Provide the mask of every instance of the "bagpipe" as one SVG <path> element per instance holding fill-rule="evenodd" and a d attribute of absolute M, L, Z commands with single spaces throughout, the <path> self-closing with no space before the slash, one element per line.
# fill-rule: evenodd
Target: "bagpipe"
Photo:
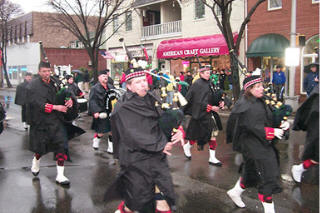
<path fill-rule="evenodd" d="M 272 87 L 272 83 L 270 83 L 264 90 L 264 94 L 263 99 L 267 106 L 271 109 L 273 117 L 273 127 L 279 127 L 282 123 L 283 122 L 288 120 L 288 116 L 290 116 L 292 112 L 292 107 L 289 105 L 284 104 L 283 101 L 277 99 L 277 97 Z M 289 138 L 289 130 L 285 130 L 287 131 L 284 131 L 284 137 L 287 141 Z"/>
<path fill-rule="evenodd" d="M 140 67 L 143 68 L 145 73 L 156 77 L 164 80 L 169 83 L 173 83 L 174 92 L 173 96 L 172 103 L 167 102 L 167 98 L 168 94 L 165 86 L 161 86 L 159 90 L 155 91 L 155 106 L 157 110 L 162 112 L 158 121 L 160 127 L 166 136 L 169 142 L 171 139 L 172 133 L 177 131 L 183 120 L 184 114 L 180 107 L 185 106 L 187 103 L 186 99 L 183 96 L 178 90 L 178 85 L 182 83 L 166 78 L 165 76 L 156 74 L 151 71 L 151 65 L 147 61 L 143 60 L 136 61 L 132 56 L 125 44 L 123 38 L 120 38 L 119 41 L 122 42 L 122 46 L 126 53 L 131 66 L 134 68 Z M 149 58 L 147 52 L 143 46 L 142 46 L 145 57 L 147 59 Z"/>
<path fill-rule="evenodd" d="M 77 101 L 76 99 L 68 89 L 67 84 L 67 80 L 62 76 L 58 76 L 51 74 L 50 78 L 53 82 L 57 90 L 56 95 L 56 103 L 54 104 L 61 105 L 65 105 L 65 102 L 71 99 L 72 99 L 73 103 L 72 107 L 68 108 L 67 112 L 63 113 L 64 121 L 69 122 L 75 120 L 78 116 L 79 111 Z M 43 58 L 45 62 L 49 63 L 48 57 L 47 56 L 45 52 L 41 41 L 39 42 L 40 48 L 41 58 Z"/>
<path fill-rule="evenodd" d="M 71 99 L 73 103 L 72 107 L 68 108 L 67 112 L 63 114 L 64 119 L 66 122 L 70 122 L 74 120 L 78 117 L 79 113 L 79 106 L 77 100 L 73 94 L 69 91 L 67 86 L 66 83 L 66 79 L 65 79 L 62 77 L 58 78 L 57 76 L 51 76 L 50 79 L 54 82 L 55 86 L 57 89 L 58 90 L 56 94 L 56 104 L 59 105 L 64 105 L 66 101 L 70 100 Z"/>
<path fill-rule="evenodd" d="M 104 102 L 105 104 L 105 109 L 108 117 L 110 117 L 111 114 L 113 110 L 116 103 L 120 98 L 120 97 L 127 91 L 121 88 L 114 88 L 116 89 L 112 89 L 108 90 L 105 96 Z"/>

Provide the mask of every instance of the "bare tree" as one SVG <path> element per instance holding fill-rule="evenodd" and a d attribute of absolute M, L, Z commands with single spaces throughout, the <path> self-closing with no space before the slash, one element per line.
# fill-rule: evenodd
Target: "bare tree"
<path fill-rule="evenodd" d="M 17 15 L 21 14 L 22 11 L 19 5 L 9 2 L 11 1 L 1 0 L 0 3 L 0 36 L 1 42 L 0 40 L 1 60 L 2 66 L 5 79 L 6 79 L 7 87 L 11 89 L 12 85 L 9 79 L 7 69 L 7 51 L 8 33 L 9 31 L 8 22 Z M 3 75 L 1 71 L 0 87 L 3 87 Z"/>
<path fill-rule="evenodd" d="M 128 5 L 129 0 L 55 0 L 51 0 L 47 2 L 58 12 L 58 15 L 51 14 L 50 18 L 52 24 L 56 24 L 72 33 L 84 46 L 92 63 L 92 66 L 95 82 L 97 78 L 99 48 L 104 45 L 109 38 L 120 28 L 122 24 L 118 25 L 107 39 L 105 36 L 106 35 L 105 30 L 108 25 L 112 24 L 115 17 L 118 17 L 125 13 L 130 9 L 130 5 Z"/>
<path fill-rule="evenodd" d="M 238 38 L 234 44 L 233 31 L 231 25 L 230 19 L 232 11 L 232 5 L 235 0 L 201 0 L 205 5 L 210 8 L 215 18 L 217 24 L 225 39 L 229 49 L 231 68 L 233 80 L 233 95 L 236 101 L 239 97 L 240 92 L 239 71 L 239 66 L 244 68 L 243 64 L 238 60 L 237 55 L 239 51 L 240 43 L 245 29 L 251 17 L 254 13 L 258 6 L 267 0 L 257 0 L 250 10 L 242 23 L 238 32 Z M 221 15 L 217 15 L 217 11 L 221 11 Z"/>

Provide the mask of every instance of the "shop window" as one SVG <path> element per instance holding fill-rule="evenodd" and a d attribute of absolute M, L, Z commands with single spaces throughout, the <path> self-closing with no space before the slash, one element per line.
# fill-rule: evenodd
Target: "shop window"
<path fill-rule="evenodd" d="M 268 0 L 268 10 L 270 10 L 281 9 L 282 7 L 282 0 Z"/>
<path fill-rule="evenodd" d="M 132 13 L 133 12 L 130 11 L 126 12 L 126 22 L 125 23 L 126 27 L 126 31 L 131 31 L 132 29 Z"/>
<path fill-rule="evenodd" d="M 203 0 L 195 0 L 195 19 L 199 19 L 204 18 L 205 12 L 205 6 L 203 2 L 201 1 Z"/>
<path fill-rule="evenodd" d="M 12 67 L 8 67 L 8 71 L 10 80 L 17 80 L 18 78 L 18 67 L 14 66 L 10 66 Z"/>

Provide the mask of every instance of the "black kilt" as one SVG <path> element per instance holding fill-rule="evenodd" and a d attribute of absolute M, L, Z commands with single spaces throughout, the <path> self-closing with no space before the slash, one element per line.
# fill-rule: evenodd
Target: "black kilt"
<path fill-rule="evenodd" d="M 283 190 L 280 184 L 280 177 L 278 159 L 276 152 L 270 152 L 268 157 L 264 159 L 254 159 L 248 152 L 243 152 L 243 157 L 244 161 L 240 167 L 240 172 L 243 179 L 243 183 L 246 188 L 254 187 L 258 189 L 258 193 L 269 196 L 273 194 L 279 193 Z"/>
<path fill-rule="evenodd" d="M 209 142 L 213 128 L 213 122 L 211 117 L 207 117 L 206 115 L 205 119 L 198 120 L 191 118 L 189 125 L 186 132 L 186 139 L 189 140 L 196 140 L 202 145 L 203 145 L 208 142 Z"/>
<path fill-rule="evenodd" d="M 91 129 L 95 130 L 96 133 L 106 133 L 111 131 L 110 119 L 108 118 L 104 119 L 96 118 L 98 119 L 94 118 L 93 119 Z"/>
<path fill-rule="evenodd" d="M 64 144 L 68 141 L 67 134 L 65 127 L 62 122 L 59 122 L 59 125 L 31 125 L 30 129 L 29 140 L 29 150 L 35 153 L 42 155 L 49 153 L 47 152 L 64 153 Z"/>
<path fill-rule="evenodd" d="M 167 159 L 165 154 L 161 153 L 149 155 L 144 159 L 136 162 L 126 167 L 121 166 L 121 170 L 114 184 L 113 183 L 106 193 L 105 198 L 106 201 L 111 201 L 110 197 L 119 197 L 125 201 L 126 206 L 130 209 L 134 211 L 141 211 L 148 205 L 154 201 L 155 191 L 155 186 L 157 186 L 164 196 L 170 206 L 173 206 L 175 203 L 175 196 L 172 178 L 170 174 L 170 170 Z"/>

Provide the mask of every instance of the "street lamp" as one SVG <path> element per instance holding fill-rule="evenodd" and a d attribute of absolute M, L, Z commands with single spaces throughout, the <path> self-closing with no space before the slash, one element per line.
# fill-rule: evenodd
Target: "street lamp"
<path fill-rule="evenodd" d="M 290 47 L 285 49 L 285 66 L 293 66 L 295 67 L 299 65 L 300 59 L 300 50 L 299 48 L 291 47 Z"/>

